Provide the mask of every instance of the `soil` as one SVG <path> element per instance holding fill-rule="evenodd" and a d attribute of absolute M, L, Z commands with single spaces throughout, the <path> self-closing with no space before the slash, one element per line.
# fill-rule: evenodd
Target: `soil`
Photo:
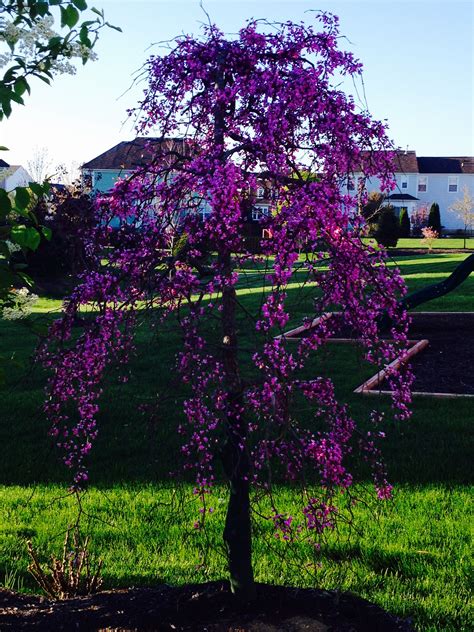
<path fill-rule="evenodd" d="M 237 608 L 225 582 L 210 582 L 206 584 L 172 587 L 165 585 L 154 588 L 135 588 L 102 592 L 92 596 L 53 602 L 37 596 L 23 595 L 6 590 L 0 590 L 0 630 L 4 632 L 12 630 L 75 631 L 143 631 L 274 632 L 278 631 L 297 632 L 413 632 L 414 628 L 409 621 L 396 618 L 371 603 L 353 595 L 310 589 L 303 589 L 257 584 L 257 599 L 251 606 Z"/>
<path fill-rule="evenodd" d="M 417 392 L 436 393 L 463 394 L 474 395 L 474 314 L 465 313 L 447 314 L 435 313 L 431 314 L 427 313 L 422 314 L 412 313 L 413 321 L 410 330 L 410 339 L 416 340 L 425 338 L 429 340 L 429 345 L 410 360 L 415 379 L 412 390 Z M 383 384 L 380 388 L 384 389 L 387 385 Z"/>
<path fill-rule="evenodd" d="M 410 360 L 415 379 L 412 390 L 418 392 L 474 395 L 474 313 L 423 313 L 411 312 L 412 322 L 409 333 L 410 340 L 428 339 L 429 345 Z M 354 334 L 348 328 L 342 327 L 334 338 L 335 343 L 339 337 L 345 339 L 353 338 Z M 389 390 L 387 382 L 383 382 L 376 389 Z M 303 332 L 294 337 L 307 335 Z"/>

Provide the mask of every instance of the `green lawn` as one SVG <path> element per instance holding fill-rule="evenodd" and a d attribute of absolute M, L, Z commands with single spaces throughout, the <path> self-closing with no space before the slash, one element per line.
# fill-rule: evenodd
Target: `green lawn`
<path fill-rule="evenodd" d="M 353 591 L 400 615 L 413 617 L 418 630 L 470 630 L 468 581 L 470 546 L 470 469 L 474 413 L 472 401 L 416 400 L 412 420 L 389 429 L 385 452 L 391 480 L 397 488 L 394 501 L 386 504 L 360 503 L 354 508 L 354 530 L 344 527 L 330 536 L 318 559 L 322 564 L 315 577 L 309 570 L 312 552 L 304 542 L 291 547 L 273 539 L 268 523 L 256 521 L 255 566 L 258 581 L 336 588 Z M 206 580 L 226 575 L 221 540 L 226 491 L 219 486 L 213 501 L 215 510 L 204 536 L 192 528 L 198 507 L 186 480 L 180 488 L 170 482 L 168 472 L 179 470 L 178 457 L 179 440 L 174 430 L 180 417 L 174 401 L 165 402 L 153 422 L 136 412 L 139 405 L 169 380 L 173 354 L 180 340 L 173 331 L 152 332 L 141 327 L 138 339 L 139 355 L 134 362 L 134 377 L 126 386 L 111 381 L 103 399 L 99 438 L 91 456 L 90 478 L 93 484 L 83 500 L 83 527 L 92 537 L 92 551 L 104 559 L 105 586 L 147 585 L 164 581 L 171 583 Z M 0 443 L 5 447 L 0 462 L 0 584 L 27 591 L 37 590 L 26 569 L 25 539 L 31 538 L 43 557 L 60 551 L 66 526 L 78 515 L 74 497 L 67 495 L 68 472 L 58 462 L 41 410 L 44 376 L 29 360 L 36 339 L 22 322 L 1 322 L 0 327 L 0 349 L 14 351 L 17 363 L 12 365 L 0 404 Z M 361 362 L 354 347 L 331 346 L 330 352 L 314 356 L 310 369 L 316 374 L 333 374 L 339 394 L 348 401 L 355 416 L 363 417 L 375 401 L 353 395 L 352 391 L 372 370 Z M 439 281 L 450 273 L 465 255 L 433 255 L 399 258 L 390 265 L 399 265 L 411 290 Z M 474 311 L 474 274 L 457 291 L 419 308 L 425 310 Z M 239 281 L 239 299 L 245 308 L 254 310 L 262 295 L 262 274 L 256 269 Z M 290 290 L 295 324 L 308 312 L 315 287 L 294 285 Z M 32 319 L 49 322 L 49 309 L 58 310 L 58 302 L 42 298 Z M 281 486 L 277 492 L 288 511 L 297 510 L 297 494 L 292 488 Z M 363 467 L 358 472 L 357 494 L 365 499 L 370 487 Z M 248 338 L 249 351 L 253 340 L 242 325 L 241 335 Z M 380 407 L 390 406 L 385 399 Z"/>
<path fill-rule="evenodd" d="M 436 240 L 433 245 L 433 249 L 453 249 L 460 250 L 464 248 L 464 239 L 461 237 L 457 237 L 441 238 Z M 423 244 L 421 238 L 400 238 L 397 244 L 397 248 L 403 249 L 408 248 L 427 249 L 426 244 Z M 468 238 L 466 241 L 466 249 L 474 249 L 474 238 Z"/>

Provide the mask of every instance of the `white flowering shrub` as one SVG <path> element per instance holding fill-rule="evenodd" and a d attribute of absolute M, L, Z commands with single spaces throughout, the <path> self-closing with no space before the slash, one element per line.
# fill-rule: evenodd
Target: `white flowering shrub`
<path fill-rule="evenodd" d="M 31 292 L 25 287 L 11 292 L 11 302 L 1 310 L 1 316 L 6 320 L 16 320 L 28 316 L 32 311 L 34 306 L 37 302 L 39 297 L 35 294 Z"/>
<path fill-rule="evenodd" d="M 53 29 L 54 18 L 51 14 L 44 17 L 39 17 L 33 21 L 31 27 L 16 25 L 12 19 L 0 17 L 0 41 L 7 45 L 9 50 L 0 55 L 0 67 L 2 68 L 13 62 L 19 56 L 27 62 L 34 60 L 44 49 L 52 39 L 60 37 L 59 33 Z M 75 58 L 80 59 L 84 62 L 90 60 L 97 60 L 97 55 L 92 49 L 78 41 L 73 41 L 64 45 L 61 57 L 51 60 L 51 64 L 48 69 L 52 74 L 75 74 L 77 69 L 71 61 Z M 39 70 L 46 70 L 46 63 L 39 62 Z"/>

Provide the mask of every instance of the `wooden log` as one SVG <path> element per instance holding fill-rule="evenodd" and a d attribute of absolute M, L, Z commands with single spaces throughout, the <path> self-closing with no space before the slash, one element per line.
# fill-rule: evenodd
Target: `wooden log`
<path fill-rule="evenodd" d="M 444 399 L 469 398 L 474 398 L 474 394 L 443 393 L 433 392 L 422 392 L 414 391 L 411 393 L 413 397 L 430 397 Z M 371 390 L 366 390 L 359 393 L 365 395 L 370 395 L 374 396 L 383 395 L 392 395 L 392 391 L 384 390 Z"/>
<path fill-rule="evenodd" d="M 333 316 L 333 312 L 324 312 L 321 316 L 314 319 L 309 323 L 305 324 L 276 336 L 275 335 L 275 339 L 282 339 L 280 338 L 290 339 L 295 338 L 298 334 L 308 330 L 314 327 L 319 323 Z"/>
<path fill-rule="evenodd" d="M 393 369 L 397 369 L 400 365 L 405 363 L 412 357 L 418 353 L 430 343 L 427 339 L 422 339 L 408 349 L 406 353 L 400 356 L 393 361 L 385 368 L 367 380 L 360 386 L 354 390 L 354 393 L 363 393 L 367 391 L 370 391 L 383 381 L 389 372 Z"/>

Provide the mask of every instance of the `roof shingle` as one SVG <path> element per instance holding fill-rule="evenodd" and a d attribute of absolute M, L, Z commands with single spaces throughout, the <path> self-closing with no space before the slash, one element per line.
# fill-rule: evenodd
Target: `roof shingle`
<path fill-rule="evenodd" d="M 418 160 L 419 172 L 429 174 L 446 174 L 458 174 L 456 173 L 470 174 L 474 174 L 474 157 L 468 157 L 419 157 Z"/>
<path fill-rule="evenodd" d="M 165 139 L 142 137 L 138 137 L 131 141 L 123 141 L 110 149 L 82 165 L 82 169 L 119 170 L 133 170 L 137 168 L 146 166 L 153 162 L 159 155 L 174 151 L 184 155 L 186 154 L 185 143 L 182 139 Z"/>

